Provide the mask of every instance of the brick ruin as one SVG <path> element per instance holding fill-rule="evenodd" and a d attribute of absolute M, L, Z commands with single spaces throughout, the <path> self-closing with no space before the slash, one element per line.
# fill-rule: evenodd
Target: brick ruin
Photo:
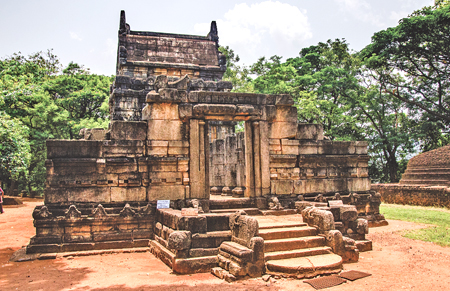
<path fill-rule="evenodd" d="M 132 31 L 121 13 L 116 76 L 111 88 L 110 105 L 111 120 L 108 130 L 85 129 L 80 140 L 47 140 L 47 147 L 45 203 L 34 210 L 33 215 L 36 232 L 27 248 L 27 253 L 49 253 L 104 249 L 147 247 L 178 273 L 206 272 L 220 265 L 222 277 L 264 274 L 264 258 L 261 254 L 262 227 L 258 233 L 258 221 L 245 215 L 295 214 L 300 212 L 313 228 L 304 231 L 319 236 L 316 240 L 327 254 L 332 251 L 340 256 L 334 267 L 340 267 L 343 261 L 358 260 L 358 250 L 370 249 L 372 245 L 364 237 L 368 226 L 386 223 L 379 213 L 380 196 L 371 190 L 366 142 L 338 142 L 325 139 L 321 125 L 298 123 L 293 99 L 288 95 L 273 95 L 233 93 L 231 82 L 222 81 L 226 60 L 218 50 L 218 34 L 215 22 L 211 22 L 211 29 L 206 37 L 163 33 Z M 170 200 L 170 209 L 156 209 L 157 200 Z M 210 194 L 234 196 L 227 200 L 212 200 Z M 283 272 L 284 268 L 272 266 L 273 272 Z M 243 127 L 243 131 L 235 133 L 237 123 Z M 269 234 L 265 237 L 267 250 L 271 238 Z M 242 230 L 243 224 L 250 224 Z"/>
<path fill-rule="evenodd" d="M 443 147 L 420 154 L 410 159 L 408 163 L 407 168 L 399 183 L 393 184 L 373 184 L 372 187 L 378 191 L 382 196 L 383 201 L 387 203 L 406 204 L 427 206 L 450 207 L 450 166 L 450 146 L 443 146 Z"/>

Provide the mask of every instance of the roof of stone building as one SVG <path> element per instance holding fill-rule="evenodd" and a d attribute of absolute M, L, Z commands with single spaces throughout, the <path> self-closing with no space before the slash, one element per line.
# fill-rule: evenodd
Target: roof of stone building
<path fill-rule="evenodd" d="M 408 163 L 408 168 L 429 167 L 450 167 L 450 145 L 444 146 L 440 148 L 423 153 L 416 156 L 411 159 Z"/>
<path fill-rule="evenodd" d="M 119 57 L 125 59 L 121 63 L 137 64 L 147 66 L 152 65 L 160 67 L 196 67 L 200 66 L 221 68 L 222 62 L 218 48 L 218 39 L 217 27 L 215 21 L 212 22 L 210 31 L 207 36 L 190 35 L 140 31 L 132 31 L 126 22 L 124 10 L 122 11 L 119 32 Z M 127 52 L 120 57 L 120 48 Z"/>

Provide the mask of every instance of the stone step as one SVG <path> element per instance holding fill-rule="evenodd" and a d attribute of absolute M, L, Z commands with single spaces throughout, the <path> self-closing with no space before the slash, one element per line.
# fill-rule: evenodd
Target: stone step
<path fill-rule="evenodd" d="M 319 247 L 325 245 L 325 238 L 320 236 L 305 236 L 307 237 L 295 238 L 287 238 L 271 240 L 265 240 L 265 252 L 269 252 L 282 251 L 298 249 L 307 248 Z"/>
<path fill-rule="evenodd" d="M 290 215 L 297 214 L 297 210 L 295 209 L 285 209 L 281 210 L 262 210 L 260 211 L 262 215 L 275 215 L 275 216 Z"/>
<path fill-rule="evenodd" d="M 260 215 L 261 213 L 259 209 L 257 208 L 237 208 L 233 209 L 218 209 L 210 210 L 211 213 L 222 213 L 220 214 L 227 213 L 234 213 L 238 211 L 244 211 L 248 214 L 246 215 Z"/>
<path fill-rule="evenodd" d="M 246 198 L 232 198 L 230 199 L 210 200 L 210 210 L 223 209 L 237 209 L 248 208 L 252 208 L 256 207 L 256 205 L 254 199 Z"/>
<path fill-rule="evenodd" d="M 404 173 L 401 178 L 410 179 L 429 180 L 449 180 L 450 178 L 450 173 L 429 172 L 428 172 L 415 172 L 411 173 Z"/>
<path fill-rule="evenodd" d="M 299 226 L 306 226 L 307 224 L 303 222 L 302 216 L 299 214 L 296 214 L 292 215 L 278 216 L 264 215 L 254 216 L 258 221 L 260 231 L 261 229 L 276 228 L 292 227 Z"/>
<path fill-rule="evenodd" d="M 450 183 L 450 181 L 446 180 L 436 180 L 410 179 L 405 179 L 401 178 L 403 179 L 399 182 L 399 184 L 418 185 L 446 185 Z"/>
<path fill-rule="evenodd" d="M 271 252 L 266 252 L 265 255 L 265 261 L 286 259 L 293 258 L 301 257 L 314 256 L 324 254 L 328 254 L 332 253 L 331 248 L 326 246 L 325 246 L 320 247 L 308 248 L 283 251 Z"/>
<path fill-rule="evenodd" d="M 267 273 L 278 274 L 282 273 L 287 274 L 301 278 L 308 277 L 306 278 L 312 277 L 323 274 L 329 274 L 336 273 L 342 270 L 342 266 L 343 262 L 341 257 L 335 254 L 323 254 L 314 256 L 291 258 L 287 259 L 273 260 L 266 262 Z"/>
<path fill-rule="evenodd" d="M 286 222 L 285 224 L 261 224 L 261 222 L 259 228 L 260 232 L 265 229 L 278 229 L 296 227 L 303 227 L 308 225 L 305 223 L 293 222 L 289 222 L 291 223 Z"/>
<path fill-rule="evenodd" d="M 298 227 L 290 227 L 276 228 L 272 228 L 260 229 L 259 232 L 259 236 L 260 236 L 265 240 L 270 240 L 288 238 L 295 238 L 309 236 L 313 236 L 317 235 L 317 229 L 313 227 L 305 226 L 302 226 Z"/>

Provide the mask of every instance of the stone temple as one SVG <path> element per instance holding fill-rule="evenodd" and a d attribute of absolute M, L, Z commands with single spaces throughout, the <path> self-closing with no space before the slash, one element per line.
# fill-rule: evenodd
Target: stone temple
<path fill-rule="evenodd" d="M 219 51 L 217 26 L 213 21 L 207 37 L 176 34 L 136 31 L 131 30 L 122 11 L 118 36 L 117 74 L 111 87 L 110 106 L 111 121 L 108 129 L 85 129 L 80 140 L 47 140 L 47 147 L 45 203 L 33 211 L 36 233 L 27 248 L 27 253 L 55 253 L 124 248 L 147 248 L 178 273 L 211 272 L 228 280 L 245 276 L 259 276 L 267 272 L 303 277 L 340 271 L 344 262 L 357 261 L 359 252 L 371 249 L 371 242 L 364 239 L 370 225 L 385 224 L 384 217 L 379 214 L 380 196 L 371 190 L 366 142 L 338 142 L 324 139 L 322 125 L 298 123 L 293 99 L 288 95 L 273 95 L 232 93 L 232 83 L 221 80 L 226 68 L 226 59 Z"/>

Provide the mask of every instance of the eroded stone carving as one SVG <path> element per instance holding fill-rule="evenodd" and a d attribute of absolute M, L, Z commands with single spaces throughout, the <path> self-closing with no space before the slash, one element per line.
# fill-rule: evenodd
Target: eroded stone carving
<path fill-rule="evenodd" d="M 124 206 L 124 207 L 120 212 L 120 216 L 126 218 L 131 218 L 135 216 L 136 214 L 136 212 L 132 209 L 128 203 Z"/>
<path fill-rule="evenodd" d="M 70 205 L 69 209 L 66 211 L 65 216 L 68 219 L 77 219 L 81 218 L 81 212 L 77 209 L 75 205 Z"/>
<path fill-rule="evenodd" d="M 98 219 L 105 218 L 108 216 L 108 215 L 105 210 L 103 206 L 100 204 L 94 209 L 93 216 Z"/>

